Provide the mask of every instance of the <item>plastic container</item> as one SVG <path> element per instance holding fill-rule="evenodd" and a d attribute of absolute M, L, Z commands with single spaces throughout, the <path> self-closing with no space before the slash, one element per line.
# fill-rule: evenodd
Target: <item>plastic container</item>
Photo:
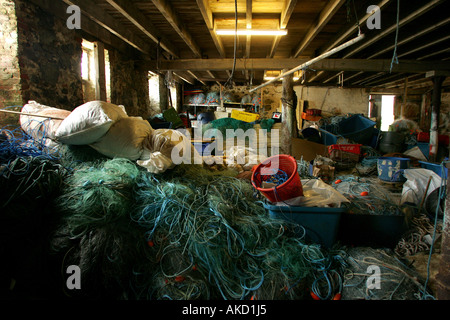
<path fill-rule="evenodd" d="M 334 144 L 329 146 L 328 147 L 328 151 L 331 153 L 332 150 L 340 150 L 345 152 L 352 153 L 360 155 L 361 153 L 361 144 Z"/>
<path fill-rule="evenodd" d="M 303 196 L 303 190 L 300 178 L 297 169 L 297 162 L 293 156 L 280 154 L 268 158 L 259 164 L 253 171 L 251 181 L 253 186 L 265 196 L 270 202 L 274 203 L 291 199 L 296 197 Z M 279 169 L 286 173 L 289 178 L 284 183 L 272 188 L 262 188 L 262 182 L 279 172 Z"/>
<path fill-rule="evenodd" d="M 403 175 L 403 170 L 410 167 L 410 158 L 390 157 L 380 157 L 377 162 L 378 176 L 379 179 L 384 181 L 391 182 L 403 182 L 407 180 Z"/>
<path fill-rule="evenodd" d="M 327 146 L 332 145 L 337 143 L 338 136 L 331 133 L 325 130 L 320 128 L 319 131 L 320 129 L 322 139 L 322 143 Z"/>
<path fill-rule="evenodd" d="M 355 153 L 350 152 L 346 152 L 339 149 L 333 149 L 329 152 L 329 156 L 333 161 L 342 162 L 358 162 L 360 157 L 360 155 Z"/>
<path fill-rule="evenodd" d="M 398 132 L 388 131 L 383 131 L 385 132 L 381 132 L 379 144 L 379 151 L 383 154 L 394 153 L 398 152 L 399 153 L 404 152 L 406 148 L 404 142 L 405 138 L 404 134 Z"/>
<path fill-rule="evenodd" d="M 282 220 L 302 226 L 305 229 L 299 228 L 295 230 L 298 237 L 302 237 L 304 235 L 306 240 L 323 246 L 329 248 L 335 243 L 338 233 L 341 216 L 342 213 L 345 212 L 345 208 L 333 208 L 311 207 L 289 206 L 281 206 L 264 204 L 264 206 L 269 212 L 271 218 Z"/>
<path fill-rule="evenodd" d="M 368 246 L 386 248 L 395 248 L 398 242 L 409 228 L 408 227 L 404 215 L 390 215 L 360 214 L 356 214 L 344 212 L 341 216 L 340 224 L 337 239 L 342 245 L 361 246 Z"/>
<path fill-rule="evenodd" d="M 366 145 L 370 144 L 373 135 L 375 124 L 377 123 L 359 114 L 355 114 L 345 119 L 340 121 L 337 125 L 327 125 L 323 126 L 323 130 L 330 132 L 335 135 L 344 137 L 357 143 L 360 143 Z"/>
<path fill-rule="evenodd" d="M 444 170 L 442 170 L 442 168 L 440 164 L 422 161 L 419 161 L 419 163 L 422 168 L 431 170 L 437 174 L 442 178 L 446 179 L 448 176 L 448 167 L 447 169 L 444 165 Z"/>
<path fill-rule="evenodd" d="M 259 119 L 259 114 L 246 112 L 233 109 L 231 113 L 231 118 L 232 118 L 246 122 L 253 122 Z"/>

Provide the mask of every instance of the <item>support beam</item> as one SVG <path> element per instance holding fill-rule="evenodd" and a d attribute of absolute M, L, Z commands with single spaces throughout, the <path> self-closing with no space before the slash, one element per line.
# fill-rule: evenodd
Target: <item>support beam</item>
<path fill-rule="evenodd" d="M 174 60 L 162 60 L 158 63 L 155 61 L 142 61 L 149 70 L 157 70 L 157 63 L 160 70 L 164 71 L 168 70 L 177 71 L 183 70 L 200 71 L 220 71 L 232 69 L 233 63 L 233 59 L 178 59 Z M 391 60 L 387 59 L 365 60 L 367 59 L 324 59 L 313 63 L 310 67 L 317 70 L 336 71 L 353 71 L 376 72 L 390 72 Z M 242 59 L 238 58 L 236 61 L 236 70 L 244 70 L 249 68 L 253 70 L 268 70 L 291 69 L 309 61 L 305 59 L 269 59 L 265 58 L 247 59 Z M 422 73 L 431 70 L 435 70 L 450 71 L 450 61 L 430 61 L 400 60 L 398 65 L 394 65 L 392 71 L 394 73 L 402 72 L 415 73 Z"/>
<path fill-rule="evenodd" d="M 430 138 L 429 145 L 430 143 L 429 158 L 430 162 L 435 162 L 438 149 L 439 120 L 440 116 L 441 96 L 441 90 L 442 84 L 445 78 L 446 77 L 440 76 L 434 76 L 432 79 L 433 83 L 432 104 L 431 121 L 430 134 Z"/>
<path fill-rule="evenodd" d="M 223 44 L 221 40 L 217 35 L 215 31 L 215 27 L 212 12 L 210 8 L 208 0 L 197 0 L 197 4 L 200 10 L 211 36 L 214 43 L 221 57 L 224 58 L 226 57 L 225 50 Z"/>
<path fill-rule="evenodd" d="M 315 24 L 309 29 L 307 33 L 298 46 L 295 50 L 292 56 L 295 58 L 299 56 L 309 45 L 312 41 L 320 32 L 339 9 L 343 5 L 346 0 L 332 0 L 327 3 L 324 9 L 320 12 L 319 17 Z"/>
<path fill-rule="evenodd" d="M 149 44 L 138 37 L 130 30 L 121 25 L 117 20 L 110 15 L 105 12 L 100 8 L 92 2 L 87 0 L 62 0 L 68 5 L 77 5 L 81 10 L 84 15 L 88 17 L 93 21 L 124 41 L 136 49 L 146 54 L 150 54 L 152 48 Z"/>
<path fill-rule="evenodd" d="M 292 14 L 297 3 L 297 0 L 285 0 L 285 2 L 280 18 L 280 24 L 279 28 L 281 29 L 285 29 L 286 28 Z M 282 36 L 276 36 L 273 42 L 269 53 L 266 58 L 273 58 Z"/>
<path fill-rule="evenodd" d="M 152 0 L 152 2 L 165 18 L 178 34 L 184 41 L 194 54 L 196 58 L 200 58 L 202 55 L 201 49 L 183 23 L 179 17 L 175 12 L 169 2 L 165 0 Z M 106 0 L 111 1 L 113 0 Z"/>
<path fill-rule="evenodd" d="M 104 44 L 101 42 L 94 42 L 94 61 L 96 74 L 95 91 L 95 96 L 96 100 L 106 101 L 106 86 L 105 65 Z"/>
<path fill-rule="evenodd" d="M 296 130 L 295 119 L 296 119 L 294 102 L 293 78 L 293 74 L 289 74 L 283 78 L 282 83 L 282 96 L 281 100 L 282 104 L 282 122 L 283 124 L 281 134 L 281 153 L 286 154 L 291 154 L 292 138 L 296 137 Z M 283 73 L 289 72 L 288 70 L 284 68 Z"/>
<path fill-rule="evenodd" d="M 449 274 L 450 266 L 450 191 L 450 179 L 447 179 L 446 192 L 445 198 L 440 201 L 445 201 L 444 210 L 444 214 L 442 230 L 441 251 L 441 256 L 439 269 L 436 277 L 437 297 L 438 300 L 450 300 L 450 272 Z M 447 167 L 450 172 L 450 163 L 447 163 Z"/>
<path fill-rule="evenodd" d="M 252 0 L 247 0 L 246 3 L 246 25 L 247 29 L 251 29 L 252 27 Z M 246 43 L 245 56 L 247 59 L 250 58 L 251 50 L 251 39 L 252 41 L 251 35 L 247 35 L 246 38 Z M 248 70 L 244 70 L 246 80 L 248 81 L 249 79 L 249 74 Z"/>
<path fill-rule="evenodd" d="M 163 37 L 161 33 L 157 30 L 147 17 L 132 3 L 130 1 L 122 0 L 106 0 L 107 2 L 123 15 L 138 28 L 155 43 L 160 45 L 167 52 L 174 57 L 178 57 L 177 50 L 172 46 L 168 40 Z M 92 2 L 89 2 L 89 6 L 93 6 Z M 75 1 L 80 1 L 78 0 L 72 0 Z M 67 1 L 69 0 L 62 0 Z"/>

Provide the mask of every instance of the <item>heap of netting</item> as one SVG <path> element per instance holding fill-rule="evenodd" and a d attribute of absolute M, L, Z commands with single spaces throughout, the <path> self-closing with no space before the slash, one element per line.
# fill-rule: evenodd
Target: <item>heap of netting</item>
<path fill-rule="evenodd" d="M 52 212 L 57 218 L 50 239 L 51 251 L 61 256 L 61 271 L 72 265 L 80 266 L 83 290 L 65 293 L 89 298 L 190 300 L 197 299 L 255 299 L 270 300 L 293 299 L 331 299 L 340 295 L 345 299 L 352 299 L 352 291 L 344 290 L 350 286 L 365 294 L 367 272 L 365 263 L 383 264 L 382 257 L 372 260 L 356 259 L 343 248 L 325 249 L 296 236 L 296 226 L 270 217 L 260 202 L 255 200 L 251 183 L 236 178 L 237 173 L 231 169 L 212 171 L 200 165 L 181 165 L 161 175 L 150 174 L 131 161 L 124 159 L 107 159 L 93 151 L 90 147 L 61 146 L 50 155 L 43 149 L 35 154 L 24 154 L 19 146 L 29 142 L 27 137 L 22 141 L 16 137 L 1 142 L 8 150 L 2 158 L 2 186 L 7 185 L 2 194 L 7 196 L 2 212 L 9 212 L 19 216 L 18 212 L 28 212 L 21 197 L 28 195 L 45 200 L 47 216 Z M 396 264 L 390 269 L 397 272 L 400 278 L 392 282 L 396 285 L 388 295 L 377 291 L 357 297 L 367 299 L 375 297 L 397 299 L 422 297 L 428 293 L 417 280 L 411 284 L 409 280 L 418 278 Z M 356 260 L 363 269 L 349 272 Z M 348 283 L 357 276 L 362 278 L 355 283 Z M 22 211 L 16 210 L 18 205 L 22 205 Z M 416 296 L 407 296 L 412 291 Z"/>

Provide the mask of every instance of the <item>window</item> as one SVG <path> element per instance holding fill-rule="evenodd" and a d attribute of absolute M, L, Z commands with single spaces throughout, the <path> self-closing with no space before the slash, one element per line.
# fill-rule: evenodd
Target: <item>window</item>
<path fill-rule="evenodd" d="M 382 96 L 381 107 L 381 131 L 387 131 L 389 130 L 389 126 L 393 123 L 395 119 L 394 114 L 394 110 L 395 96 L 393 95 L 384 95 Z"/>
<path fill-rule="evenodd" d="M 96 85 L 97 77 L 95 56 L 94 52 L 95 48 L 94 42 L 87 41 L 83 38 L 82 45 L 81 73 L 83 83 L 83 87 L 84 97 L 85 102 L 96 100 Z M 105 48 L 104 53 L 104 57 L 106 88 L 106 101 L 110 102 L 111 89 L 110 86 L 110 73 L 109 52 Z"/>

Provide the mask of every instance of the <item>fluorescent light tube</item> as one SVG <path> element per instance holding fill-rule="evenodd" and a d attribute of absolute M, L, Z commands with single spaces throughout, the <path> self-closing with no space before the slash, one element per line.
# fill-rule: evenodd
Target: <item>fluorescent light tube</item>
<path fill-rule="evenodd" d="M 287 35 L 287 30 L 265 30 L 245 29 L 237 29 L 237 35 L 241 35 L 268 36 L 278 36 Z M 234 29 L 217 29 L 216 32 L 217 35 L 234 35 L 236 32 Z"/>

